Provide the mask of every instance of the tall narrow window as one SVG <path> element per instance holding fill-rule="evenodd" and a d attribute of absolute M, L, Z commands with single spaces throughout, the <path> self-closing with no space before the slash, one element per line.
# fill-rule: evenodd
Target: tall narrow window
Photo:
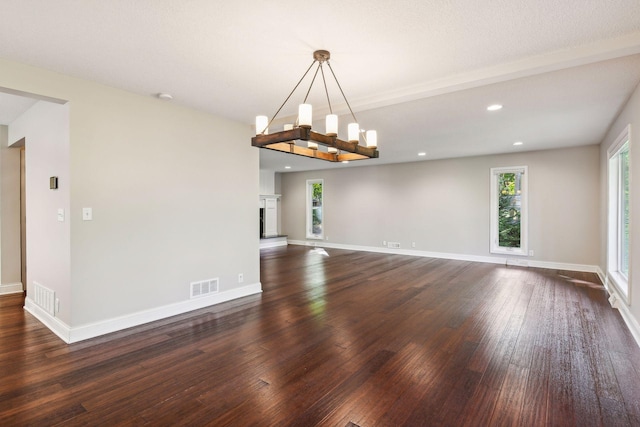
<path fill-rule="evenodd" d="M 628 284 L 629 274 L 629 244 L 630 230 L 629 226 L 630 188 L 630 126 L 627 126 L 608 151 L 609 160 L 608 167 L 608 197 L 609 201 L 608 212 L 608 277 L 629 302 L 629 288 Z"/>
<path fill-rule="evenodd" d="M 527 166 L 498 168 L 491 168 L 491 241 L 490 252 L 497 253 L 519 255 L 527 255 Z"/>
<path fill-rule="evenodd" d="M 306 217 L 306 226 L 307 228 L 306 237 L 312 239 L 324 239 L 323 220 L 323 182 L 322 178 L 317 180 L 307 180 Z"/>

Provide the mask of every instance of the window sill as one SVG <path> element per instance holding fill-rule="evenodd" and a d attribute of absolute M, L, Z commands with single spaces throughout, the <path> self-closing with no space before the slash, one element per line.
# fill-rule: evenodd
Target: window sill
<path fill-rule="evenodd" d="M 489 253 L 495 254 L 508 255 L 523 256 L 527 256 L 527 250 L 524 248 L 491 248 Z"/>

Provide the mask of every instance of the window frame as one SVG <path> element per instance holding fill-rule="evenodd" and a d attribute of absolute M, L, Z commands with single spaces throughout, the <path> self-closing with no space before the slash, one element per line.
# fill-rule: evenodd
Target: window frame
<path fill-rule="evenodd" d="M 310 179 L 306 181 L 306 208 L 305 212 L 306 216 L 306 238 L 316 240 L 324 240 L 324 227 L 325 207 L 324 192 L 325 188 L 323 179 Z M 322 184 L 321 209 L 321 224 L 322 226 L 320 234 L 313 234 L 313 212 L 314 208 L 313 203 L 313 185 L 318 183 Z"/>
<path fill-rule="evenodd" d="M 629 186 L 631 182 L 631 128 L 628 124 L 607 151 L 607 183 L 608 189 L 607 196 L 608 200 L 607 207 L 607 278 L 627 304 L 630 304 L 631 298 L 630 278 L 631 274 L 631 266 L 629 262 L 627 275 L 621 271 L 623 246 L 622 229 L 624 220 L 622 216 L 622 178 L 620 166 L 620 154 L 624 152 L 628 153 L 629 162 L 627 166 Z M 630 254 L 630 242 L 627 240 L 627 258 Z M 631 196 L 631 191 L 629 191 L 627 202 L 630 206 Z M 630 223 L 629 223 L 628 237 L 632 236 Z"/>
<path fill-rule="evenodd" d="M 491 168 L 490 175 L 491 188 L 490 199 L 490 253 L 507 255 L 528 256 L 528 166 L 523 166 L 501 167 Z M 505 173 L 521 173 L 520 188 L 521 188 L 520 211 L 520 247 L 518 248 L 499 246 L 499 212 L 498 176 Z"/>

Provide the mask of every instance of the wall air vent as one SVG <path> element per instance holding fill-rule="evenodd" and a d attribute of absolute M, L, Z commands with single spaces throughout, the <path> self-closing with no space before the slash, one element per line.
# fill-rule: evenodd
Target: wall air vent
<path fill-rule="evenodd" d="M 55 315 L 55 293 L 54 291 L 43 286 L 36 282 L 33 282 L 34 288 L 34 303 L 40 307 L 44 310 L 49 314 L 53 316 Z"/>
<path fill-rule="evenodd" d="M 505 265 L 508 266 L 513 266 L 528 267 L 528 261 L 514 258 L 507 258 L 506 261 Z"/>
<path fill-rule="evenodd" d="M 400 243 L 398 242 L 388 242 L 387 246 L 388 248 L 399 249 L 400 247 Z"/>
<path fill-rule="evenodd" d="M 191 282 L 190 287 L 190 298 L 196 298 L 208 295 L 213 293 L 217 293 L 219 288 L 219 279 L 217 278 L 210 279 L 196 282 Z"/>

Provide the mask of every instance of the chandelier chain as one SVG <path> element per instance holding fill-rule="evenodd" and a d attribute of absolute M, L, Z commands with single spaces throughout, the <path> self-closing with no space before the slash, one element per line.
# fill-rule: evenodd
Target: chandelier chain
<path fill-rule="evenodd" d="M 305 72 L 293 89 L 289 94 L 268 123 L 266 127 L 259 133 L 263 134 L 267 130 L 281 110 L 288 101 L 298 87 L 304 79 L 313 66 L 313 65 L 318 61 L 314 59 L 314 60 Z"/>
<path fill-rule="evenodd" d="M 317 67 L 304 99 L 303 103 L 306 103 L 309 95 L 319 71 L 321 72 L 324 86 L 329 108 L 331 114 L 333 114 L 332 107 L 329 96 L 324 71 L 323 67 L 322 69 L 323 62 L 326 62 L 345 102 L 350 112 L 354 122 L 358 122 L 354 112 L 330 64 L 328 57 L 317 59 L 314 56 L 314 60 L 297 83 L 273 116 L 261 133 L 264 133 L 269 127 L 297 89 L 316 62 L 318 62 L 318 67 Z M 366 134 L 360 130 L 359 132 L 367 143 Z"/>
<path fill-rule="evenodd" d="M 320 65 L 319 65 L 322 76 L 325 92 L 326 95 L 329 108 L 330 114 L 333 114 L 332 107 L 329 95 L 325 77 L 324 71 L 322 67 L 322 62 L 320 62 Z"/>
<path fill-rule="evenodd" d="M 320 62 L 315 72 L 312 80 L 310 84 L 304 99 L 303 102 L 304 103 L 306 104 L 307 100 L 314 83 L 317 76 L 318 72 L 321 67 L 322 63 Z"/>
<path fill-rule="evenodd" d="M 354 122 L 358 122 L 356 117 L 348 101 L 340 84 L 329 62 L 330 61 L 326 61 L 328 66 L 341 93 L 345 102 L 348 107 L 352 117 L 353 117 L 354 121 Z"/>

